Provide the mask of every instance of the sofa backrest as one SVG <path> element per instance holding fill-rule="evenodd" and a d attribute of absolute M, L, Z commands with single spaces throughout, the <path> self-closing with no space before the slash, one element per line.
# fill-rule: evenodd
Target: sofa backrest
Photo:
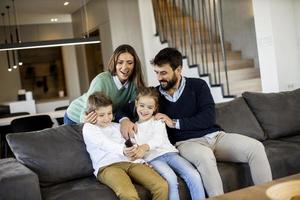
<path fill-rule="evenodd" d="M 93 174 L 93 167 L 89 155 L 86 150 L 82 135 L 82 125 L 65 125 L 54 128 L 46 129 L 41 131 L 7 134 L 7 140 L 17 160 L 25 165 L 38 175 L 41 186 L 48 186 L 79 178 L 89 176 Z"/>
<path fill-rule="evenodd" d="M 299 134 L 300 132 L 300 89 L 297 89 L 293 91 L 274 93 L 262 93 L 246 92 L 242 94 L 250 108 L 256 117 L 261 126 L 269 138 L 273 139 Z"/>
<path fill-rule="evenodd" d="M 230 133 L 237 133 L 251 137 L 256 139 L 260 141 L 266 140 L 266 136 L 263 131 L 255 117 L 242 97 L 240 97 L 228 102 L 216 104 L 216 123 L 223 129 L 227 132 Z"/>

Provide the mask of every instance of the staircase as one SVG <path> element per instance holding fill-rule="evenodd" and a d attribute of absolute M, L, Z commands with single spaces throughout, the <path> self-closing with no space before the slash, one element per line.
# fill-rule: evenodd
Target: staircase
<path fill-rule="evenodd" d="M 231 98 L 235 96 L 240 96 L 245 91 L 261 91 L 261 83 L 259 69 L 254 67 L 254 60 L 242 58 L 242 51 L 233 51 L 229 42 L 225 42 L 222 23 L 222 8 L 221 1 L 213 0 L 152 0 L 155 20 L 157 33 L 162 43 L 168 43 L 168 46 L 178 48 L 187 59 L 189 67 L 197 67 L 199 77 L 208 77 L 208 81 L 211 87 L 222 87 L 222 96 Z"/>

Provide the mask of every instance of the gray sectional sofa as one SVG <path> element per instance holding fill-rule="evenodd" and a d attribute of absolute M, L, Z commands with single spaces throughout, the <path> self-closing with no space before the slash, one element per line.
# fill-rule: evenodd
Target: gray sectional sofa
<path fill-rule="evenodd" d="M 113 192 L 107 187 L 99 183 L 93 175 L 93 171 L 91 163 L 82 138 L 80 125 L 73 126 L 62 126 L 41 131 L 26 133 L 19 133 L 9 134 L 7 138 L 9 145 L 17 158 L 0 159 L 0 199 L 10 200 L 11 199 L 25 199 L 36 200 L 40 199 L 51 200 L 72 200 L 87 199 L 91 200 L 96 199 L 106 200 L 117 199 Z M 300 172 L 300 89 L 292 91 L 287 92 L 263 94 L 246 92 L 243 96 L 229 102 L 216 105 L 216 111 L 217 123 L 227 132 L 233 132 L 243 134 L 259 140 L 264 144 L 271 167 L 274 179 Z M 224 189 L 227 192 L 251 185 L 253 184 L 248 165 L 240 163 L 231 163 L 219 162 L 218 167 L 223 181 Z M 150 199 L 150 193 L 140 186 L 136 185 L 139 193 L 142 199 Z M 188 199 L 185 185 L 180 180 L 180 185 L 181 199 Z"/>

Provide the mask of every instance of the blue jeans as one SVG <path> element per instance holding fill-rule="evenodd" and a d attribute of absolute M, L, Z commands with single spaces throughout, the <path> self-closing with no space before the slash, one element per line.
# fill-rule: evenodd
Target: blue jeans
<path fill-rule="evenodd" d="M 77 123 L 73 121 L 68 117 L 67 112 L 65 112 L 64 117 L 64 124 L 70 125 L 74 124 L 78 124 Z"/>
<path fill-rule="evenodd" d="M 175 171 L 179 176 L 183 178 L 187 185 L 191 194 L 192 200 L 200 200 L 205 199 L 205 194 L 201 178 L 199 173 L 193 166 L 193 165 L 179 155 L 178 153 L 167 153 L 156 158 L 149 162 L 158 173 L 167 180 L 169 188 L 169 200 L 179 200 L 179 194 L 177 177 Z"/>

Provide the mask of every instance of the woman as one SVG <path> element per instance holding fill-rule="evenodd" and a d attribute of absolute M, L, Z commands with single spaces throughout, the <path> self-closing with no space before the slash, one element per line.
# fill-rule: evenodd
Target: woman
<path fill-rule="evenodd" d="M 73 101 L 69 106 L 65 114 L 64 119 L 64 124 L 75 124 L 85 122 L 95 123 L 97 118 L 97 114 L 93 111 L 89 113 L 85 113 L 87 104 L 87 100 L 88 96 L 97 91 L 102 91 L 112 100 L 113 104 L 113 112 L 115 113 L 117 110 L 130 101 L 134 101 L 136 94 L 137 89 L 144 86 L 141 65 L 140 61 L 133 47 L 129 45 L 124 44 L 115 49 L 108 63 L 108 71 L 100 73 L 93 79 L 87 92 Z"/>

